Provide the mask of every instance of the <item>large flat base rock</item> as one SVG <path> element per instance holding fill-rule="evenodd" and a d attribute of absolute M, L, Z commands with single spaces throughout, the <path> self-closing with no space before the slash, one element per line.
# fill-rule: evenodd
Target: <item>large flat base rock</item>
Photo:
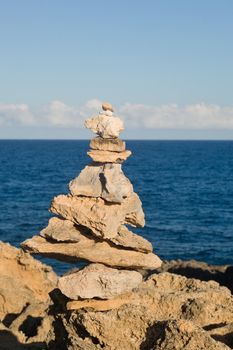
<path fill-rule="evenodd" d="M 65 276 L 59 278 L 58 287 L 64 295 L 73 300 L 98 298 L 103 299 L 110 299 L 116 296 L 130 291 L 134 288 L 138 286 L 142 281 L 142 276 L 139 272 L 127 270 L 123 270 L 115 269 L 108 267 L 102 264 L 91 264 L 83 269 Z"/>
<path fill-rule="evenodd" d="M 155 254 L 151 253 L 147 254 L 126 249 L 119 249 L 105 242 L 97 241 L 81 235 L 79 241 L 75 243 L 61 243 L 49 242 L 44 237 L 36 236 L 23 242 L 21 245 L 24 249 L 32 253 L 68 262 L 74 262 L 82 260 L 96 263 L 100 263 L 114 267 L 122 267 L 132 269 L 154 269 L 160 267 L 162 262 Z"/>

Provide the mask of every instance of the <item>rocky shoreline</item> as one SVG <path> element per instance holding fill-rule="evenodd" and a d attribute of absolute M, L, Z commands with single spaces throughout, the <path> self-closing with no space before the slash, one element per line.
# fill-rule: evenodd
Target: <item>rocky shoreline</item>
<path fill-rule="evenodd" d="M 193 261 L 184 262 L 180 261 L 162 262 L 153 250 L 152 244 L 144 238 L 131 231 L 131 227 L 144 227 L 145 220 L 142 204 L 130 181 L 123 173 L 121 165 L 132 153 L 125 149 L 125 142 L 119 138 L 119 134 L 124 128 L 122 120 L 113 116 L 113 107 L 108 103 L 104 103 L 98 116 L 86 120 L 85 126 L 98 135 L 90 143 L 88 154 L 92 160 L 69 184 L 69 193 L 54 197 L 49 210 L 53 214 L 44 230 L 21 244 L 22 249 L 15 248 L 5 243 L 0 243 L 0 350 L 20 349 L 61 350 L 92 350 L 96 349 L 119 350 L 182 350 L 207 349 L 212 350 L 233 348 L 233 327 L 232 266 L 211 266 Z M 74 269 L 62 276 L 57 276 L 50 267 L 38 261 L 30 254 L 51 258 L 67 262 L 85 262 L 86 266 Z"/>
<path fill-rule="evenodd" d="M 0 242 L 0 350 L 17 350 L 38 349 L 61 350 L 128 349 L 155 349 L 162 350 L 189 349 L 233 349 L 233 297 L 230 291 L 233 286 L 233 268 L 229 266 L 212 266 L 198 261 L 165 261 L 160 268 L 150 272 L 136 288 L 110 300 L 105 312 L 101 305 L 101 299 L 95 298 L 80 309 L 73 309 L 72 305 L 73 301 L 63 295 L 58 288 L 58 278 L 51 268 L 40 262 L 22 250 Z"/>

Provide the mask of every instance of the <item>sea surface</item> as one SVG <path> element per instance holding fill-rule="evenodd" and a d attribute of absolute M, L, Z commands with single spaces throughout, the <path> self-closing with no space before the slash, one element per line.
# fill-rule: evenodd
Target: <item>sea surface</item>
<path fill-rule="evenodd" d="M 132 182 L 135 190 L 141 198 L 146 217 L 146 226 L 142 229 L 133 230 L 152 242 L 156 253 L 163 259 L 194 259 L 213 264 L 233 264 L 233 142 L 229 141 L 127 141 L 127 148 L 133 151 L 133 155 L 123 164 L 123 170 Z M 88 147 L 89 141 L 44 141 L 0 140 L 0 240 L 19 246 L 22 241 L 36 234 L 46 226 L 51 215 L 48 211 L 52 198 L 56 195 L 68 192 L 67 185 L 90 161 L 86 154 Z M 69 268 L 76 266 L 58 262 L 54 260 L 42 259 L 53 266 L 58 273 L 62 273 Z"/>

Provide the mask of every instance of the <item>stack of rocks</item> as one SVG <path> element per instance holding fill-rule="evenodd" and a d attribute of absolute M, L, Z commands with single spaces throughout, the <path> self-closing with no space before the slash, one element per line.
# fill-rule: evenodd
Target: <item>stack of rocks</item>
<path fill-rule="evenodd" d="M 76 178 L 69 183 L 70 195 L 59 195 L 52 200 L 50 211 L 58 216 L 50 219 L 47 227 L 41 231 L 39 235 L 27 240 L 22 243 L 22 247 L 29 252 L 69 262 L 85 261 L 91 263 L 82 269 L 60 277 L 58 287 L 64 295 L 73 300 L 80 300 L 78 306 L 86 305 L 87 299 L 111 299 L 130 291 L 142 282 L 142 274 L 138 271 L 158 268 L 161 264 L 159 257 L 152 253 L 152 245 L 145 239 L 129 230 L 126 225 L 137 227 L 143 227 L 145 223 L 141 202 L 138 196 L 133 190 L 133 186 L 123 173 L 121 167 L 122 162 L 132 155 L 130 151 L 125 150 L 125 142 L 118 138 L 120 132 L 124 129 L 122 120 L 113 116 L 113 107 L 108 103 L 103 103 L 102 110 L 97 117 L 86 120 L 85 126 L 95 132 L 98 136 L 91 140 L 88 155 L 92 158 L 93 162 L 86 166 Z"/>

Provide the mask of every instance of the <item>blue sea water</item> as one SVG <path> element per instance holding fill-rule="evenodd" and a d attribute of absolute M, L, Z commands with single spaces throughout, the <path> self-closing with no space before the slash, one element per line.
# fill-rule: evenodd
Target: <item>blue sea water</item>
<path fill-rule="evenodd" d="M 146 226 L 142 229 L 134 230 L 152 242 L 156 253 L 163 259 L 195 259 L 214 264 L 233 264 L 233 142 L 227 141 L 127 141 L 127 148 L 132 150 L 133 154 L 123 165 L 123 170 L 132 182 L 135 190 L 141 198 L 146 217 Z M 19 246 L 22 241 L 36 234 L 46 225 L 51 214 L 47 210 L 53 197 L 61 193 L 67 193 L 67 185 L 84 167 L 90 160 L 86 154 L 88 147 L 88 141 L 40 141 L 0 140 L 0 240 Z M 67 269 L 67 265 L 53 260 L 47 260 L 60 274 Z"/>

